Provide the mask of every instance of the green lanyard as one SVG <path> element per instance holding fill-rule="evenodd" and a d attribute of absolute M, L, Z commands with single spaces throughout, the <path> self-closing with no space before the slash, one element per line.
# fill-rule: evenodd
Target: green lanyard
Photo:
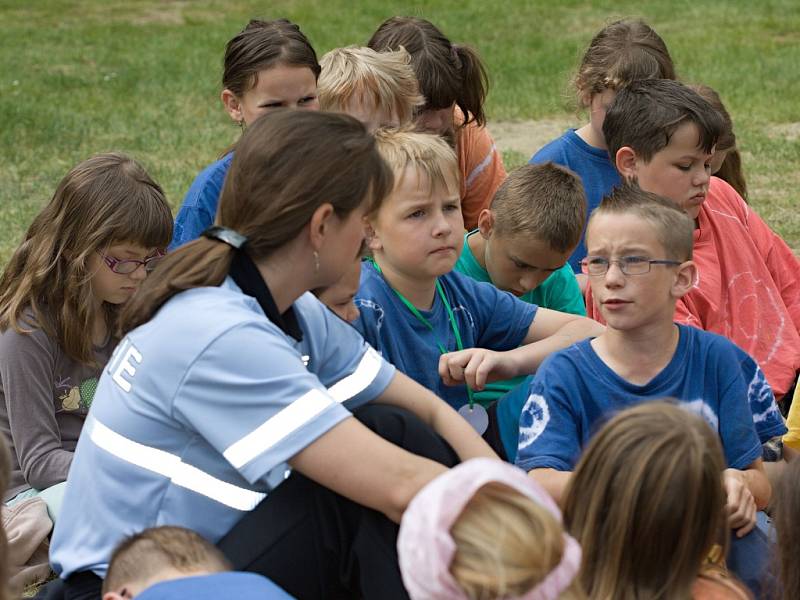
<path fill-rule="evenodd" d="M 415 317 L 429 329 L 436 339 L 436 344 L 442 354 L 446 354 L 448 351 L 444 345 L 439 339 L 433 326 L 405 296 L 395 289 L 389 286 L 408 309 Z M 449 322 L 454 333 L 458 350 L 463 350 L 463 344 L 454 314 L 450 304 L 446 297 L 440 282 L 437 277 L 436 284 L 436 289 L 447 311 Z M 473 394 L 471 388 L 466 385 L 470 410 L 474 405 Z M 372 259 L 368 260 L 382 276 L 381 267 Z"/>

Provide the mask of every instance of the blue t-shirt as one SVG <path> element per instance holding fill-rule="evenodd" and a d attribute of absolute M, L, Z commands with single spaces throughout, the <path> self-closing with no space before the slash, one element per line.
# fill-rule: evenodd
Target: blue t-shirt
<path fill-rule="evenodd" d="M 401 371 L 458 409 L 468 401 L 466 386 L 445 386 L 438 373 L 440 351 L 435 340 L 440 340 L 448 351 L 458 350 L 456 340 L 445 307 L 437 293 L 430 311 L 419 311 L 434 327 L 435 335 L 411 313 L 373 265 L 367 262 L 362 270 L 360 287 L 355 299 L 361 315 L 354 324 L 369 343 Z M 484 348 L 501 351 L 514 349 L 522 343 L 536 314 L 537 306 L 522 301 L 488 283 L 478 282 L 457 272 L 451 272 L 438 278 L 455 316 L 464 348 Z"/>
<path fill-rule="evenodd" d="M 50 557 L 54 569 L 64 578 L 77 571 L 91 570 L 103 578 L 113 548 L 125 537 L 154 525 L 186 526 L 214 544 L 290 474 L 289 460 L 350 415 L 351 411 L 383 393 L 396 370 L 367 345 L 358 333 L 307 292 L 292 304 L 302 338 L 298 341 L 267 317 L 255 298 L 243 294 L 230 277 L 219 286 L 196 288 L 179 293 L 163 305 L 151 320 L 133 330 L 121 341 L 104 370 L 72 462 L 60 516 L 52 538 Z"/>
<path fill-rule="evenodd" d="M 600 203 L 603 197 L 610 193 L 612 189 L 620 183 L 620 178 L 605 149 L 600 149 L 589 145 L 576 134 L 574 129 L 569 129 L 564 135 L 550 142 L 533 155 L 529 162 L 535 164 L 551 161 L 557 164 L 567 167 L 580 176 L 584 187 L 587 201 L 587 218 Z M 581 272 L 580 261 L 586 256 L 585 232 L 568 262 L 576 273 Z"/>
<path fill-rule="evenodd" d="M 591 436 L 615 413 L 645 401 L 668 398 L 677 400 L 684 407 L 701 415 L 720 436 L 728 466 L 742 470 L 761 456 L 761 441 L 779 435 L 786 430 L 771 391 L 760 369 L 749 356 L 724 337 L 684 325 L 677 325 L 680 333 L 679 343 L 669 364 L 646 385 L 635 385 L 621 378 L 598 357 L 588 339 L 553 354 L 544 361 L 528 386 L 521 386 L 502 399 L 498 411 L 499 422 L 507 427 L 518 414 L 518 449 L 516 464 L 525 469 L 550 468 L 562 471 L 572 470 Z M 506 439 L 515 433 L 512 427 L 505 432 Z"/>
<path fill-rule="evenodd" d="M 201 233 L 214 223 L 218 204 L 225 178 L 233 157 L 233 151 L 205 168 L 195 179 L 185 197 L 175 219 L 172 241 L 168 250 L 172 250 L 199 237 Z"/>
<path fill-rule="evenodd" d="M 294 598 L 268 579 L 255 573 L 233 572 L 223 572 L 213 574 L 187 577 L 159 582 L 149 587 L 136 596 L 136 600 L 218 600 L 228 598 L 234 598 L 238 600 L 290 600 Z"/>

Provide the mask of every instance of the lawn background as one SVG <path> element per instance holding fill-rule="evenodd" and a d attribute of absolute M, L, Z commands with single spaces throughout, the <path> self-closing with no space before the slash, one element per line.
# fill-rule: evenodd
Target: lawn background
<path fill-rule="evenodd" d="M 69 2 L 60 0 L 0 1 L 0 265 L 5 262 L 37 211 L 48 201 L 60 178 L 76 163 L 99 151 L 122 150 L 138 158 L 163 186 L 175 210 L 195 175 L 239 135 L 237 131 L 218 101 L 224 44 L 252 17 L 287 17 L 299 23 L 320 55 L 332 47 L 364 43 L 382 20 L 397 13 L 419 15 L 434 21 L 453 41 L 473 44 L 484 57 L 490 73 L 489 122 L 505 121 L 580 122 L 567 94 L 568 77 L 592 35 L 610 19 L 626 16 L 643 16 L 666 40 L 681 79 L 712 85 L 720 93 L 733 118 L 743 154 L 753 205 L 793 248 L 800 248 L 800 219 L 795 208 L 800 182 L 800 6 L 796 0 L 734 1 L 577 2 L 461 0 L 457 2 L 350 2 L 342 0 L 169 2 L 100 0 Z M 504 155 L 509 168 L 523 163 L 529 156 L 508 150 Z"/>

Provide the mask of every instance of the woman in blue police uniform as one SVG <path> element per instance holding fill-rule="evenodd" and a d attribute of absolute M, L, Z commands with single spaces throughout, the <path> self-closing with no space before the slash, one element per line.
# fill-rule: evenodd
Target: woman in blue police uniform
<path fill-rule="evenodd" d="M 358 121 L 342 115 L 286 111 L 265 116 L 245 131 L 224 186 L 216 228 L 168 256 L 132 299 L 123 316 L 125 335 L 104 371 L 72 465 L 63 507 L 52 541 L 51 562 L 64 581 L 66 598 L 97 598 L 112 549 L 122 538 L 152 525 L 173 524 L 194 529 L 223 549 L 237 568 L 261 572 L 298 598 L 405 598 L 395 555 L 396 524 L 411 498 L 429 480 L 460 459 L 494 454 L 469 425 L 441 400 L 390 366 L 353 330 L 306 291 L 335 283 L 356 257 L 363 240 L 362 218 L 392 189 L 392 175 L 376 151 L 372 138 Z"/>

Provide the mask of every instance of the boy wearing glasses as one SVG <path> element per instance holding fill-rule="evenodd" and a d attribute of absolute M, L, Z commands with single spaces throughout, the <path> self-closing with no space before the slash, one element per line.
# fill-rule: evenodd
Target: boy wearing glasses
<path fill-rule="evenodd" d="M 601 422 L 620 409 L 649 400 L 673 398 L 688 410 L 701 414 L 720 437 L 729 467 L 723 475 L 728 497 L 729 523 L 739 537 L 748 533 L 756 523 L 756 510 L 765 508 L 772 490 L 762 468 L 761 447 L 751 411 L 757 406 L 763 420 L 783 428 L 772 394 L 755 362 L 726 338 L 673 322 L 676 301 L 691 289 L 696 272 L 692 257 L 692 219 L 668 200 L 626 184 L 604 199 L 589 221 L 586 237 L 588 255 L 581 263 L 608 328 L 602 335 L 553 354 L 542 365 L 526 390 L 516 390 L 503 401 L 504 408 L 520 407 L 518 463 L 560 501 L 581 451 Z"/>
<path fill-rule="evenodd" d="M 788 246 L 726 182 L 710 175 L 709 165 L 723 125 L 719 114 L 693 90 L 675 81 L 651 80 L 636 82 L 620 91 L 605 117 L 603 130 L 611 158 L 624 181 L 637 181 L 642 189 L 665 197 L 687 212 L 694 222 L 694 261 L 697 272 L 694 287 L 677 302 L 674 320 L 725 336 L 754 358 L 762 369 L 778 401 L 787 398 L 786 409 L 800 367 L 800 261 Z M 592 317 L 602 317 L 600 307 L 592 301 L 593 292 L 587 291 L 587 310 Z"/>

